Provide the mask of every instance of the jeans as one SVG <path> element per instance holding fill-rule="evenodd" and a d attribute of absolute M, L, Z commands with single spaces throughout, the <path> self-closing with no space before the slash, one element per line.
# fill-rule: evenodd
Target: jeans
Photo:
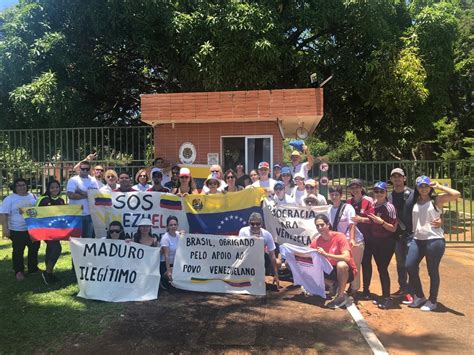
<path fill-rule="evenodd" d="M 372 256 L 374 257 L 379 274 L 382 288 L 382 297 L 390 297 L 390 277 L 388 272 L 388 268 L 395 249 L 395 242 L 394 238 L 390 237 L 379 238 L 375 237 L 369 237 L 365 239 L 365 247 L 362 261 L 363 281 L 363 287 L 364 291 L 369 291 L 372 274 Z"/>
<path fill-rule="evenodd" d="M 409 246 L 413 239 L 412 235 L 396 240 L 395 251 L 397 270 L 399 289 L 406 292 L 409 292 L 408 281 L 408 275 L 406 267 L 405 267 Z"/>
<path fill-rule="evenodd" d="M 40 241 L 32 241 L 27 231 L 17 231 L 11 230 L 10 233 L 11 233 L 10 237 L 12 241 L 12 256 L 13 268 L 15 273 L 24 272 L 25 267 L 24 264 L 24 252 L 26 246 L 28 249 L 28 270 L 30 273 L 38 271 L 38 253 L 40 246 Z"/>
<path fill-rule="evenodd" d="M 93 238 L 94 232 L 93 226 L 92 219 L 90 215 L 85 215 L 81 217 L 83 217 L 83 221 L 82 226 L 83 227 L 82 238 Z"/>
<path fill-rule="evenodd" d="M 56 263 L 61 253 L 62 248 L 61 245 L 60 241 L 56 241 L 49 240 L 45 241 L 47 245 L 46 249 L 45 262 L 46 266 L 50 265 L 54 266 Z"/>
<path fill-rule="evenodd" d="M 440 284 L 439 267 L 440 262 L 445 250 L 445 240 L 441 238 L 437 239 L 425 240 L 414 240 L 410 245 L 406 262 L 406 266 L 409 276 L 410 286 L 416 296 L 422 298 L 424 297 L 424 293 L 422 287 L 419 275 L 419 265 L 422 259 L 426 256 L 426 261 L 428 272 L 430 279 L 430 294 L 429 299 L 432 303 L 436 303 Z"/>

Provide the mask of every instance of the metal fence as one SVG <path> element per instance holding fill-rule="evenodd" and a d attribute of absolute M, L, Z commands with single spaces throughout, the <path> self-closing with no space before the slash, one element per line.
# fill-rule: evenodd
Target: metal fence
<path fill-rule="evenodd" d="M 406 174 L 408 186 L 414 188 L 416 177 L 426 175 L 443 183 L 450 183 L 451 187 L 461 192 L 461 198 L 454 202 L 447 204 L 444 208 L 443 219 L 444 223 L 443 227 L 448 241 L 455 242 L 473 242 L 473 213 L 474 209 L 473 198 L 474 191 L 473 186 L 473 180 L 474 160 L 455 160 L 451 161 L 400 161 L 346 162 L 330 162 L 328 172 L 320 172 L 319 165 L 315 165 L 312 170 L 313 176 L 326 176 L 329 184 L 347 186 L 348 181 L 353 178 L 363 179 L 368 194 L 371 195 L 374 183 L 381 180 L 389 183 L 390 173 L 393 168 L 402 168 Z M 321 190 L 325 193 L 325 185 L 320 185 Z M 350 194 L 344 189 L 346 197 Z"/>
<path fill-rule="evenodd" d="M 149 127 L 113 127 L 111 128 L 85 128 L 18 130 L 8 130 L 0 132 L 0 199 L 9 194 L 9 185 L 15 177 L 24 177 L 29 181 L 33 192 L 42 193 L 47 181 L 53 177 L 65 184 L 73 173 L 73 166 L 92 152 L 98 152 L 98 162 L 106 168 L 112 167 L 119 172 L 128 171 L 133 177 L 140 168 L 149 164 L 153 158 L 154 146 L 153 128 Z M 436 179 L 450 179 L 451 186 L 461 192 L 462 196 L 457 202 L 451 203 L 444 208 L 444 223 L 447 239 L 452 242 L 472 242 L 473 223 L 472 219 L 473 205 L 473 174 L 474 160 L 455 160 L 451 161 L 393 161 L 371 162 L 331 162 L 327 171 L 321 172 L 317 163 L 311 171 L 315 177 L 327 176 L 328 184 L 346 185 L 351 178 L 359 178 L 365 181 L 369 195 L 374 182 L 379 180 L 388 181 L 391 170 L 396 167 L 404 168 L 407 178 L 407 185 L 413 187 L 416 177 L 423 174 Z M 320 185 L 321 190 L 324 194 L 327 185 Z"/>

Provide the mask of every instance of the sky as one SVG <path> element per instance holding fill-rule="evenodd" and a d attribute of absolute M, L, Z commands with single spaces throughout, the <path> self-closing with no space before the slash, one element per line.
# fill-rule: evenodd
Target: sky
<path fill-rule="evenodd" d="M 9 7 L 13 5 L 19 4 L 17 3 L 20 1 L 16 0 L 0 0 L 0 12 Z"/>

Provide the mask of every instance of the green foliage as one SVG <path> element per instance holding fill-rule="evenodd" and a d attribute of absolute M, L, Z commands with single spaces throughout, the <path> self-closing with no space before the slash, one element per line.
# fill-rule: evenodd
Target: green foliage
<path fill-rule="evenodd" d="M 333 78 L 325 87 L 325 116 L 317 130 L 317 138 L 331 148 L 333 159 L 400 159 L 465 156 L 465 151 L 446 153 L 435 123 L 446 117 L 448 122 L 456 122 L 460 142 L 472 124 L 472 117 L 473 11 L 468 1 L 436 1 L 432 0 L 402 1 L 297 0 L 279 1 L 196 0 L 178 1 L 141 0 L 131 1 L 114 0 L 91 2 L 80 1 L 23 0 L 18 7 L 0 13 L 0 128 L 46 127 L 71 127 L 105 125 L 140 125 L 140 93 L 290 88 L 309 86 L 309 75 L 314 72 L 322 80 L 333 74 Z M 362 143 L 351 151 L 351 138 Z M 450 149 L 461 149 L 457 142 Z"/>

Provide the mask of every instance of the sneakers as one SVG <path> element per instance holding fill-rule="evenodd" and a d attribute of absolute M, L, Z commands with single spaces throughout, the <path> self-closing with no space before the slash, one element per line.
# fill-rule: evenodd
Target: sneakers
<path fill-rule="evenodd" d="M 19 282 L 24 280 L 25 278 L 25 276 L 23 272 L 17 272 L 16 275 L 16 280 L 19 281 Z"/>
<path fill-rule="evenodd" d="M 336 297 L 326 305 L 328 308 L 333 309 L 337 309 L 342 307 L 346 305 L 348 301 L 346 296 L 341 296 L 343 297 Z"/>
<path fill-rule="evenodd" d="M 399 290 L 392 294 L 391 296 L 394 297 L 399 297 L 404 296 L 408 293 L 404 290 L 400 289 Z"/>
<path fill-rule="evenodd" d="M 407 293 L 404 298 L 402 302 L 403 304 L 408 305 L 412 303 L 413 302 L 413 298 L 411 294 Z"/>
<path fill-rule="evenodd" d="M 408 305 L 408 307 L 413 308 L 417 308 L 424 304 L 426 302 L 426 298 L 422 297 L 418 297 L 415 295 L 412 302 Z"/>
<path fill-rule="evenodd" d="M 423 311 L 427 312 L 435 310 L 437 307 L 437 303 L 433 303 L 429 300 L 420 308 L 422 312 Z"/>
<path fill-rule="evenodd" d="M 372 299 L 372 298 L 371 294 L 369 290 L 364 290 L 360 296 L 359 300 L 368 300 Z"/>
<path fill-rule="evenodd" d="M 335 281 L 330 287 L 329 285 L 328 293 L 327 297 L 331 298 L 337 295 L 338 287 L 338 285 Z"/>
<path fill-rule="evenodd" d="M 387 298 L 383 298 L 377 305 L 379 309 L 383 309 L 385 310 L 391 308 L 393 304 L 393 302 L 392 298 L 388 297 Z"/>

